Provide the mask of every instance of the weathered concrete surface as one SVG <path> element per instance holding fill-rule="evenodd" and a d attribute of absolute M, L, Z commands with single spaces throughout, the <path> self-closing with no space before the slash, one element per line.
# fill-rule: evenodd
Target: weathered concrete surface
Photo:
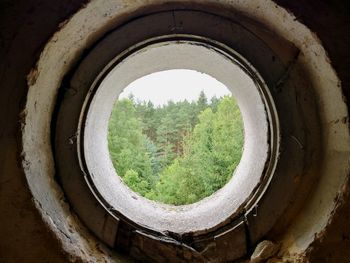
<path fill-rule="evenodd" d="M 349 103 L 350 99 L 350 76 L 349 72 L 350 58 L 350 2 L 345 0 L 327 1 L 316 1 L 302 0 L 298 1 L 278 0 L 276 2 L 292 12 L 297 18 L 317 34 L 330 58 L 332 65 L 340 78 L 345 100 L 348 102 L 348 110 L 350 111 Z M 308 252 L 310 262 L 347 262 L 350 258 L 350 181 L 348 181 L 347 186 L 340 190 L 338 203 L 340 203 L 333 217 L 326 228 L 315 242 Z M 350 120 L 341 120 L 348 122 Z"/>
<path fill-rule="evenodd" d="M 79 0 L 71 1 L 64 0 L 58 1 L 7 1 L 3 0 L 0 4 L 0 55 L 1 59 L 0 68 L 1 90 L 0 103 L 0 235 L 3 239 L 0 243 L 0 262 L 67 262 L 67 258 L 63 255 L 56 242 L 43 226 L 41 218 L 36 211 L 19 164 L 19 148 L 18 141 L 19 115 L 26 92 L 26 84 L 25 77 L 35 62 L 46 41 L 55 31 L 59 23 L 77 10 L 83 2 Z M 280 4 L 290 9 L 300 19 L 316 33 L 323 43 L 342 82 L 342 86 L 348 100 L 350 99 L 350 76 L 349 72 L 350 58 L 350 14 L 348 1 L 331 1 L 303 0 L 299 1 L 281 0 Z M 314 245 L 314 249 L 310 251 L 310 262 L 346 262 L 350 257 L 350 226 L 349 222 L 350 206 L 350 198 L 348 194 L 321 238 Z"/>
<path fill-rule="evenodd" d="M 276 255 L 279 249 L 279 245 L 274 243 L 273 242 L 268 240 L 264 240 L 257 245 L 252 255 L 251 256 L 251 262 L 254 263 L 259 263 L 265 261 L 270 258 L 271 258 Z"/>
<path fill-rule="evenodd" d="M 0 235 L 4 239 L 0 243 L 0 262 L 66 262 L 66 258 L 55 240 L 43 225 L 40 217 L 35 208 L 23 174 L 19 160 L 18 132 L 19 128 L 19 116 L 26 92 L 26 76 L 37 58 L 44 44 L 57 28 L 58 24 L 67 18 L 81 6 L 82 0 L 69 0 L 59 1 L 54 4 L 50 1 L 5 1 L 0 1 L 0 78 L 1 82 L 0 109 L 1 114 L 0 122 Z"/>
<path fill-rule="evenodd" d="M 348 99 L 350 96 L 350 77 L 348 64 L 350 64 L 349 46 L 350 42 L 350 2 L 345 0 L 329 0 L 319 1 L 315 0 L 311 1 L 305 0 L 296 1 L 284 0 L 277 0 L 276 2 L 294 14 L 298 20 L 305 24 L 308 27 L 319 37 L 323 44 L 331 59 L 331 62 L 342 82 L 343 90 Z"/>

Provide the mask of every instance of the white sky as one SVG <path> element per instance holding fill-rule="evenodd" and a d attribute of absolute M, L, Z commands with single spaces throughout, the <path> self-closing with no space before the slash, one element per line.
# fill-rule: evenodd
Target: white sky
<path fill-rule="evenodd" d="M 226 86 L 209 75 L 192 70 L 177 69 L 175 70 L 170 70 L 153 73 L 140 78 L 128 85 L 121 94 L 119 98 L 127 98 L 132 93 L 136 100 L 146 101 L 150 101 L 157 106 L 165 104 L 170 100 L 175 102 L 187 99 L 188 101 L 197 100 L 200 93 L 203 90 L 207 97 L 209 99 L 215 96 L 219 98 L 225 95 L 231 95 L 231 93 Z"/>

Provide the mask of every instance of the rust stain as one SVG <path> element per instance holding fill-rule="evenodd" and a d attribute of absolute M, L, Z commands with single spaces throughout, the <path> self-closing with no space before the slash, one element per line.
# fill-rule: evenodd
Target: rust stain
<path fill-rule="evenodd" d="M 39 73 L 38 69 L 35 67 L 34 69 L 33 67 L 27 76 L 27 80 L 28 86 L 30 86 L 34 85 L 38 77 Z"/>

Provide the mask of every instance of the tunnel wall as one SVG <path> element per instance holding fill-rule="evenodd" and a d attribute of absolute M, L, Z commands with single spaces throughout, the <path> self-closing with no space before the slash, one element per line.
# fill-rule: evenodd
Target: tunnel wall
<path fill-rule="evenodd" d="M 9 1 L 3 0 L 0 4 L 0 93 L 0 236 L 4 238 L 0 242 L 0 262 L 66 262 L 70 255 L 65 255 L 58 242 L 44 225 L 40 216 L 35 207 L 21 167 L 21 149 L 19 131 L 21 127 L 21 113 L 27 92 L 27 83 L 26 76 L 35 65 L 45 44 L 62 22 L 84 6 L 85 2 L 80 0 L 69 1 L 65 0 L 53 2 L 48 0 L 40 1 L 29 0 L 25 1 Z M 276 2 L 289 10 L 315 33 L 322 42 L 341 81 L 345 100 L 350 101 L 350 76 L 349 72 L 350 56 L 350 13 L 349 3 L 345 1 L 293 1 L 281 0 Z M 339 196 L 338 207 L 324 232 L 318 237 L 309 250 L 307 255 L 311 262 L 345 262 L 350 256 L 350 226 L 349 222 L 350 208 L 349 184 Z"/>

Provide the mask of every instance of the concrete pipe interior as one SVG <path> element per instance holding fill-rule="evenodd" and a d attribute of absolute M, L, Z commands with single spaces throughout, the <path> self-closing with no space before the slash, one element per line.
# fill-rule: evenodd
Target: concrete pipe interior
<path fill-rule="evenodd" d="M 193 232 L 212 228 L 224 221 L 237 211 L 248 198 L 260 182 L 268 156 L 268 127 L 264 104 L 254 81 L 242 70 L 235 60 L 197 42 L 176 41 L 172 42 L 165 42 L 148 46 L 129 56 L 111 69 L 106 77 L 101 81 L 87 112 L 83 142 L 85 161 L 88 167 L 89 172 L 94 175 L 91 179 L 108 204 L 127 216 L 133 221 L 159 231 L 186 232 Z M 232 93 L 240 107 L 245 125 L 245 143 L 243 156 L 232 180 L 223 188 L 211 196 L 195 204 L 177 207 L 158 204 L 136 195 L 116 176 L 114 168 L 109 156 L 107 140 L 108 121 L 115 101 L 124 87 L 133 81 L 148 74 L 169 69 L 190 69 L 211 75 L 227 86 Z"/>
<path fill-rule="evenodd" d="M 225 252 L 221 262 L 249 256 L 257 243 L 264 239 L 273 238 L 282 245 L 279 257 L 287 257 L 291 255 L 302 255 L 314 241 L 313 237 L 324 229 L 335 206 L 334 197 L 345 182 L 350 145 L 349 132 L 347 123 L 331 121 L 347 116 L 347 110 L 339 88 L 337 78 L 320 43 L 309 30 L 283 9 L 268 0 L 260 12 L 256 13 L 256 3 L 229 3 L 221 0 L 214 4 L 210 1 L 192 2 L 179 1 L 171 5 L 158 1 L 132 3 L 107 1 L 103 5 L 98 1 L 91 1 L 86 7 L 77 12 L 47 44 L 38 62 L 38 66 L 29 76 L 29 88 L 25 110 L 25 123 L 22 134 L 23 154 L 24 158 L 23 165 L 28 184 L 38 209 L 44 221 L 60 242 L 64 250 L 71 258 L 86 261 L 103 259 L 108 262 L 117 262 L 121 255 L 114 250 L 122 240 L 121 235 L 117 243 L 114 233 L 135 226 L 124 223 L 104 206 L 100 206 L 99 196 L 91 203 L 102 216 L 81 223 L 82 215 L 89 212 L 90 207 L 82 207 L 73 202 L 71 210 L 63 200 L 67 194 L 56 181 L 55 159 L 52 148 L 51 127 L 59 92 L 65 77 L 75 70 L 84 58 L 83 51 L 93 47 L 110 32 L 147 15 L 161 13 L 165 22 L 164 29 L 150 30 L 156 36 L 163 36 L 165 31 L 180 34 L 191 32 L 211 32 L 211 38 L 224 43 L 229 41 L 237 52 L 256 68 L 266 82 L 272 97 L 272 102 L 264 102 L 272 109 L 275 102 L 278 116 L 282 116 L 281 131 L 282 148 L 279 152 L 279 162 L 275 171 L 273 167 L 267 167 L 276 176 L 256 195 L 250 196 L 253 201 L 244 213 L 242 224 L 237 224 L 232 230 L 233 235 L 217 244 L 218 250 L 207 254 L 208 243 L 193 246 L 170 243 L 177 238 L 168 234 L 160 238 L 162 244 L 153 252 L 158 243 L 152 236 L 133 231 L 133 249 L 125 252 L 136 258 L 158 261 L 167 255 L 175 260 L 203 262 L 231 248 L 222 244 L 241 244 L 241 251 L 234 256 Z M 254 116 L 258 122 L 245 120 L 246 132 L 250 133 L 250 127 L 257 125 L 263 129 L 251 131 L 266 146 L 267 124 L 257 89 L 250 89 L 252 98 L 257 103 L 250 108 L 242 101 L 240 105 L 247 116 Z M 193 226 L 187 229 L 180 224 L 172 228 L 160 225 L 151 219 L 151 227 L 160 230 L 193 231 Z M 266 148 L 262 147 L 261 153 L 257 170 L 261 171 L 266 159 Z M 180 65 L 157 65 L 153 68 L 146 68 L 141 74 L 168 67 L 173 68 Z M 81 91 L 73 89 L 80 73 L 73 80 L 68 93 L 72 96 Z M 157 16 L 149 16 L 148 24 L 156 25 L 160 24 Z M 76 133 L 67 137 L 72 144 L 71 149 L 76 149 Z M 243 30 L 244 35 L 226 34 L 229 30 Z M 226 20 L 227 27 L 214 28 L 221 19 Z M 241 198 L 245 200 L 255 186 L 250 184 L 248 190 Z M 77 192 L 87 194 L 84 186 L 77 186 L 72 178 L 74 187 L 80 188 Z M 125 82 L 129 82 L 141 75 L 135 71 Z M 225 229 L 213 236 L 222 238 L 229 231 Z M 264 44 L 259 46 L 250 41 L 255 37 Z M 104 61 L 95 61 L 103 67 L 110 62 L 109 58 Z M 200 228 L 212 227 L 210 220 L 203 223 Z M 188 61 L 180 66 L 197 69 Z M 223 72 L 213 72 L 204 67 L 202 71 L 215 75 Z M 252 226 L 246 234 L 246 221 Z M 242 241 L 233 240 L 242 233 Z M 214 218 L 215 226 L 223 219 Z M 254 182 L 263 175 L 257 172 Z M 112 105 L 106 104 L 105 115 Z M 248 161 L 247 166 L 242 172 L 252 168 Z M 206 21 L 207 24 L 196 24 L 195 21 Z M 78 218 L 73 212 L 79 206 Z M 86 228 L 94 228 L 92 236 Z M 206 59 L 205 50 L 204 54 L 196 59 Z M 316 178 L 318 187 L 311 187 Z M 96 244 L 103 246 L 102 250 L 96 249 Z M 273 54 L 270 60 L 265 60 L 267 55 Z M 220 77 L 225 84 L 225 73 Z M 229 194 L 223 190 L 218 195 Z M 90 147 L 88 141 L 84 141 L 85 146 Z M 286 196 L 280 193 L 288 189 Z M 94 159 L 87 157 L 88 164 Z M 271 208 L 271 199 L 276 201 Z M 277 233 L 274 238 L 268 233 Z M 138 33 L 137 25 L 132 29 Z M 68 200 L 74 199 L 73 192 Z M 275 125 L 279 121 L 272 118 Z M 141 224 L 141 219 L 133 219 Z M 267 61 L 271 67 L 266 68 Z M 132 39 L 135 35 L 127 35 Z M 319 168 L 319 160 L 323 161 Z M 86 129 L 88 135 L 89 123 Z M 100 134 L 105 136 L 105 130 Z M 325 188 L 328 194 L 324 196 Z M 274 205 L 277 209 L 274 215 Z"/>

